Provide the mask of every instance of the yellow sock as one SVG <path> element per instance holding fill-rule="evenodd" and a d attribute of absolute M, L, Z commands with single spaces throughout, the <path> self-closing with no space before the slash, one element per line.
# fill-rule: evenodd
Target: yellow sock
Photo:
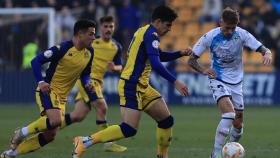
<path fill-rule="evenodd" d="M 40 149 L 40 148 L 50 142 L 46 142 L 43 137 L 42 134 L 37 134 L 35 135 L 34 135 L 28 138 L 19 145 L 16 150 L 18 153 L 19 154 L 23 154 L 27 153 Z"/>
<path fill-rule="evenodd" d="M 48 120 L 46 116 L 43 116 L 41 117 L 35 121 L 31 123 L 27 126 L 28 131 L 28 135 L 30 135 L 40 132 L 47 130 L 49 128 L 51 128 L 49 123 L 47 123 L 48 121 L 46 120 Z"/>
<path fill-rule="evenodd" d="M 157 128 L 157 139 L 158 149 L 157 154 L 161 156 L 168 156 L 168 148 L 171 143 L 172 135 L 172 128 L 165 129 L 159 128 Z"/>
<path fill-rule="evenodd" d="M 105 129 L 91 135 L 94 144 L 107 142 L 109 141 L 113 141 L 124 138 L 125 136 L 123 134 L 119 125 L 114 125 L 110 126 Z"/>

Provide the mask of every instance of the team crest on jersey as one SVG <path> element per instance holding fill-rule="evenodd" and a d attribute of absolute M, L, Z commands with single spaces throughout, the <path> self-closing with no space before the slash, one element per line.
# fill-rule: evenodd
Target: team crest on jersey
<path fill-rule="evenodd" d="M 47 50 L 43 53 L 44 55 L 44 57 L 49 58 L 53 55 L 53 52 L 51 50 Z"/>
<path fill-rule="evenodd" d="M 157 49 L 158 49 L 160 44 L 158 40 L 154 40 L 152 43 L 152 46 Z"/>

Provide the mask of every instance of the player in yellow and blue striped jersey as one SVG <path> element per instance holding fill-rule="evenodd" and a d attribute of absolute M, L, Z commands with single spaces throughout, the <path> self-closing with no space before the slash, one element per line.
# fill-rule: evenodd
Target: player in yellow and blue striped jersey
<path fill-rule="evenodd" d="M 94 87 L 90 80 L 91 64 L 93 57 L 93 49 L 90 45 L 95 38 L 95 29 L 96 25 L 94 21 L 86 20 L 78 20 L 74 26 L 74 36 L 71 40 L 63 42 L 58 45 L 52 47 L 42 53 L 37 55 L 32 61 L 31 63 L 34 75 L 38 84 L 36 91 L 36 101 L 40 109 L 41 117 L 28 125 L 16 130 L 11 140 L 11 149 L 5 151 L 1 154 L 1 158 L 14 158 L 19 154 L 27 153 L 38 149 L 49 143 L 55 139 L 55 136 L 59 127 L 63 127 L 65 123 L 65 105 L 68 93 L 69 93 L 76 82 L 78 78 L 80 78 L 83 86 L 86 87 L 86 91 L 89 95 L 93 95 Z M 41 66 L 49 61 L 50 63 L 49 67 L 46 72 L 46 76 L 42 78 L 41 70 Z"/>
<path fill-rule="evenodd" d="M 137 130 L 141 116 L 143 110 L 156 121 L 158 125 L 156 130 L 157 144 L 157 158 L 168 158 L 168 148 L 172 139 L 172 134 L 173 118 L 171 115 L 165 102 L 161 96 L 149 83 L 150 74 L 152 69 L 155 71 L 171 83 L 175 85 L 176 89 L 184 96 L 188 95 L 188 90 L 187 86 L 173 76 L 161 63 L 161 61 L 171 61 L 183 56 L 189 56 L 192 52 L 191 48 L 175 52 L 164 52 L 159 49 L 160 37 L 164 35 L 171 30 L 172 22 L 177 18 L 177 14 L 171 9 L 165 6 L 159 6 L 154 11 L 152 15 L 152 23 L 138 29 L 135 33 L 129 48 L 128 57 L 126 64 L 123 70 L 119 81 L 118 88 L 120 100 L 122 123 L 119 125 L 112 125 L 103 130 L 88 136 L 74 138 L 74 143 L 73 158 L 81 158 L 86 149 L 94 144 L 116 140 L 134 136 L 137 132 Z"/>

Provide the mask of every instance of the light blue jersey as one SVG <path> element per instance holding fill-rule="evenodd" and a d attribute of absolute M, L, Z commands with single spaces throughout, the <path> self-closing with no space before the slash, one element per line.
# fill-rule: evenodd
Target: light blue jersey
<path fill-rule="evenodd" d="M 195 55 L 200 56 L 210 47 L 211 61 L 211 67 L 216 71 L 217 77 L 216 79 L 231 84 L 235 84 L 240 83 L 243 79 L 243 68 L 242 57 L 243 47 L 246 46 L 250 48 L 255 51 L 262 45 L 254 36 L 247 31 L 237 26 L 231 37 L 225 37 L 221 31 L 220 27 L 217 28 L 213 29 L 200 38 L 200 39 L 195 45 L 193 49 Z"/>

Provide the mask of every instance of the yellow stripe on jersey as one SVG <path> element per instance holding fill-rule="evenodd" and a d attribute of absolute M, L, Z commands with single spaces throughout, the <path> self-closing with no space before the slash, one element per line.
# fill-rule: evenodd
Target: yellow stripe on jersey
<path fill-rule="evenodd" d="M 92 46 L 94 49 L 94 58 L 92 63 L 91 76 L 91 77 L 99 80 L 103 80 L 104 74 L 105 74 L 107 70 L 108 62 L 112 62 L 114 58 L 117 54 L 119 49 L 117 45 L 112 39 L 108 42 L 105 41 L 101 38 L 97 38 L 99 39 L 94 40 L 92 44 Z"/>
<path fill-rule="evenodd" d="M 149 60 L 144 59 L 144 57 L 143 56 L 147 54 L 139 54 L 140 52 L 143 53 L 143 51 L 145 52 L 147 50 L 140 51 L 141 47 L 143 48 L 144 47 L 143 44 L 144 36 L 146 32 L 150 27 L 152 25 L 147 25 L 145 26 L 140 28 L 135 32 L 134 37 L 130 44 L 129 49 L 127 62 L 125 66 L 121 75 L 121 78 L 135 82 L 139 82 L 144 85 L 148 85 L 149 81 L 150 71 L 151 73 L 151 68 Z M 135 65 L 137 64 L 143 64 L 142 66 L 142 68 L 144 64 L 145 66 L 142 72 L 142 70 L 135 70 L 138 69 L 139 65 Z M 136 75 L 134 77 L 133 73 L 137 73 L 139 71 L 141 74 L 139 78 L 138 75 Z M 143 58 L 145 63 L 137 62 L 137 60 L 142 60 L 139 58 Z"/>

